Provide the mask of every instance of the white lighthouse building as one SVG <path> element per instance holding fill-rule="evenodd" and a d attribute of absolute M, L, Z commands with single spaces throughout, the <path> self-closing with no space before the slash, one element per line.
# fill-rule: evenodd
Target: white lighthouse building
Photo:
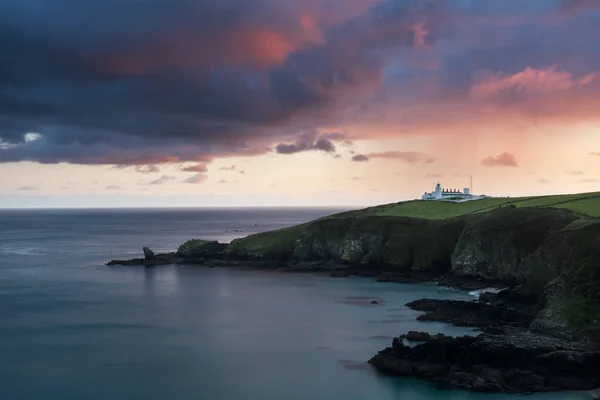
<path fill-rule="evenodd" d="M 465 188 L 461 191 L 456 189 L 446 189 L 442 188 L 441 184 L 438 182 L 433 192 L 423 194 L 422 200 L 433 200 L 456 201 L 462 201 L 475 200 L 485 197 L 483 196 L 474 196 L 471 192 L 470 188 Z"/>

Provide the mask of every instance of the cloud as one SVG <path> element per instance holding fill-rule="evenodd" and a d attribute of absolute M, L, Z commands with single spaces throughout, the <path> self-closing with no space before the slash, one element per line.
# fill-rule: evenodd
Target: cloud
<path fill-rule="evenodd" d="M 198 165 L 194 165 L 186 167 L 180 167 L 181 171 L 186 172 L 195 172 L 200 173 L 207 172 L 208 170 L 208 168 L 206 164 L 196 164 Z"/>
<path fill-rule="evenodd" d="M 559 71 L 556 65 L 547 68 L 539 69 L 528 67 L 521 72 L 511 75 L 506 75 L 484 71 L 479 73 L 470 91 L 470 96 L 478 99 L 501 95 L 508 93 L 543 94 L 555 92 L 566 91 L 575 87 L 582 87 L 588 85 L 594 81 L 598 76 L 596 72 L 587 74 L 579 78 L 575 78 L 572 74 L 566 71 Z"/>
<path fill-rule="evenodd" d="M 223 179 L 222 178 L 219 182 L 219 184 L 231 184 L 236 183 L 239 181 L 235 180 L 230 181 Z"/>
<path fill-rule="evenodd" d="M 235 165 L 230 165 L 232 166 L 221 167 L 219 168 L 220 170 L 229 171 L 233 171 L 237 168 L 236 167 Z"/>
<path fill-rule="evenodd" d="M 538 182 L 541 184 L 548 185 L 552 183 L 549 180 L 545 179 L 541 178 L 543 179 L 539 179 Z"/>
<path fill-rule="evenodd" d="M 141 173 L 149 174 L 150 173 L 158 173 L 160 172 L 160 168 L 158 166 L 154 165 L 145 165 L 147 166 L 137 165 L 139 166 L 135 166 L 135 171 Z"/>
<path fill-rule="evenodd" d="M 293 154 L 301 152 L 314 150 L 321 151 L 328 153 L 332 153 L 336 151 L 336 147 L 331 138 L 335 138 L 338 137 L 325 134 L 318 137 L 313 133 L 306 133 L 301 135 L 296 142 L 289 144 L 281 143 L 275 146 L 276 152 L 280 154 Z"/>
<path fill-rule="evenodd" d="M 570 170 L 565 172 L 568 174 L 574 176 L 580 176 L 585 175 L 585 171 L 577 170 Z"/>
<path fill-rule="evenodd" d="M 600 181 L 600 179 L 588 178 L 589 179 L 583 179 L 579 181 L 582 183 L 599 183 Z"/>
<path fill-rule="evenodd" d="M 209 177 L 205 174 L 203 173 L 199 173 L 187 178 L 183 181 L 184 183 L 195 184 L 199 184 L 205 182 L 208 178 Z"/>
<path fill-rule="evenodd" d="M 169 182 L 175 179 L 173 176 L 168 176 L 164 175 L 159 178 L 148 183 L 151 185 L 161 185 Z"/>
<path fill-rule="evenodd" d="M 358 177 L 351 177 L 350 180 L 356 181 L 361 180 L 364 178 Z"/>
<path fill-rule="evenodd" d="M 571 16 L 583 11 L 587 10 L 600 9 L 600 4 L 595 0 L 561 0 L 559 7 L 559 12 L 567 16 Z"/>
<path fill-rule="evenodd" d="M 361 154 L 357 154 L 352 157 L 351 161 L 358 162 L 364 162 L 369 161 L 369 157 L 367 155 Z"/>
<path fill-rule="evenodd" d="M 375 158 L 394 159 L 398 159 L 406 162 L 411 164 L 420 163 L 432 163 L 435 161 L 433 158 L 429 157 L 424 154 L 416 152 L 392 151 L 385 151 L 387 152 L 374 153 L 370 153 L 366 155 L 371 159 Z"/>
<path fill-rule="evenodd" d="M 0 54 L 11 62 L 0 66 L 0 162 L 34 161 L 48 164 L 66 162 L 76 164 L 142 166 L 141 171 L 152 171 L 163 164 L 206 163 L 218 158 L 259 156 L 273 150 L 286 154 L 312 150 L 334 154 L 336 146 L 387 136 L 449 135 L 491 126 L 508 130 L 530 124 L 597 120 L 600 106 L 600 56 L 596 50 L 600 26 L 596 0 L 537 1 L 524 6 L 514 1 L 311 0 L 137 1 L 107 0 L 34 2 L 3 0 L 0 16 Z M 301 132 L 334 132 L 302 139 Z M 77 24 L 60 23 L 77 19 Z"/>
<path fill-rule="evenodd" d="M 109 185 L 104 188 L 107 190 L 121 190 L 121 187 L 117 185 Z"/>
<path fill-rule="evenodd" d="M 482 165 L 490 167 L 494 167 L 498 166 L 503 167 L 518 167 L 518 163 L 515 156 L 512 153 L 505 152 L 501 154 L 496 156 L 491 156 L 487 157 L 482 160 Z"/>
<path fill-rule="evenodd" d="M 600 157 L 600 152 L 590 152 L 589 154 L 593 156 L 597 156 Z"/>
<path fill-rule="evenodd" d="M 432 158 L 427 156 L 421 153 L 415 152 L 391 151 L 382 152 L 365 154 L 358 154 L 352 157 L 352 161 L 358 162 L 362 162 L 369 161 L 374 158 L 391 159 L 397 159 L 411 164 L 422 163 L 432 163 L 436 161 Z"/>
<path fill-rule="evenodd" d="M 0 52 L 12 62 L 0 69 L 0 81 L 5 89 L 0 94 L 0 107 L 3 112 L 2 148 L 0 162 L 29 161 L 53 163 L 139 165 L 202 161 L 205 157 L 217 158 L 244 154 L 246 150 L 265 147 L 280 140 L 284 154 L 295 147 L 286 147 L 284 141 L 302 131 L 309 131 L 335 119 L 338 100 L 380 80 L 384 53 L 412 45 L 410 7 L 386 0 L 317 0 L 308 2 L 255 0 L 227 0 L 227 5 L 212 1 L 126 2 L 119 0 L 91 0 L 84 5 L 67 2 L 26 6 L 19 0 L 5 0 L 0 23 Z M 313 142 L 312 149 L 333 152 L 335 139 L 323 137 Z M 29 143 L 24 140 L 24 133 L 38 131 L 40 138 Z M 78 28 L 57 21 L 75 17 L 79 20 Z M 111 20 L 110 28 L 97 21 Z"/>
<path fill-rule="evenodd" d="M 32 186 L 22 186 L 17 189 L 19 191 L 33 191 L 37 190 L 37 188 Z"/>

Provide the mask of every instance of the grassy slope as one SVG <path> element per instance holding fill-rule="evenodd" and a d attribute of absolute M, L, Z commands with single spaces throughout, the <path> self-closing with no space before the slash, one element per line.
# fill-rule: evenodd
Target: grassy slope
<path fill-rule="evenodd" d="M 364 218 L 377 216 L 390 217 L 405 217 L 437 220 L 490 211 L 499 207 L 513 205 L 517 207 L 555 208 L 568 209 L 581 214 L 583 218 L 600 218 L 600 192 L 578 194 L 512 198 L 488 198 L 480 200 L 461 203 L 416 200 L 382 205 L 358 210 L 345 212 L 325 217 L 320 219 Z M 288 239 L 292 242 L 299 233 L 305 230 L 311 223 L 304 224 L 279 230 L 253 235 L 234 241 L 234 245 L 242 247 L 250 251 L 260 250 L 272 243 Z"/>
<path fill-rule="evenodd" d="M 500 206 L 514 205 L 516 207 L 544 207 L 568 209 L 590 217 L 600 218 L 600 192 L 569 195 L 561 195 L 512 198 L 488 198 L 476 201 L 457 203 L 430 201 L 423 201 L 419 200 L 390 204 L 339 214 L 331 217 L 346 216 L 399 216 L 430 219 L 444 219 L 474 213 L 489 211 Z"/>

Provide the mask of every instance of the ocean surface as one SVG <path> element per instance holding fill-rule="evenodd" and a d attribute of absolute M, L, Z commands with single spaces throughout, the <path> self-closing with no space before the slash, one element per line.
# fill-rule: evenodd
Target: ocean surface
<path fill-rule="evenodd" d="M 375 282 L 371 279 L 334 279 L 323 275 L 283 273 L 242 269 L 183 267 L 106 267 L 107 260 L 138 257 L 144 245 L 159 251 L 175 250 L 177 245 L 190 238 L 205 238 L 226 241 L 252 233 L 301 223 L 333 212 L 329 209 L 234 209 L 220 210 L 0 210 L 0 400 L 24 399 L 65 400 L 71 399 L 334 400 L 448 399 L 452 400 L 581 399 L 577 394 L 549 394 L 530 396 L 486 395 L 459 391 L 437 391 L 425 382 L 379 376 L 365 363 L 375 352 L 390 345 L 393 336 L 412 330 L 458 334 L 473 332 L 439 323 L 421 323 L 414 319 L 419 314 L 404 307 L 405 302 L 424 297 L 467 299 L 470 295 L 430 284 L 408 285 Z M 369 303 L 374 299 L 381 301 L 376 306 Z"/>

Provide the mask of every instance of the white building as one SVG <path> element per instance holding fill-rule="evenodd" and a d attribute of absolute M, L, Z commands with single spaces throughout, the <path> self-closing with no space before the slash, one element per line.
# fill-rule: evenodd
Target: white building
<path fill-rule="evenodd" d="M 460 201 L 475 200 L 485 197 L 483 196 L 476 196 L 472 194 L 469 188 L 465 188 L 461 191 L 456 189 L 443 189 L 438 181 L 434 191 L 429 193 L 425 193 L 422 197 L 423 200 L 435 200 L 456 201 Z"/>

